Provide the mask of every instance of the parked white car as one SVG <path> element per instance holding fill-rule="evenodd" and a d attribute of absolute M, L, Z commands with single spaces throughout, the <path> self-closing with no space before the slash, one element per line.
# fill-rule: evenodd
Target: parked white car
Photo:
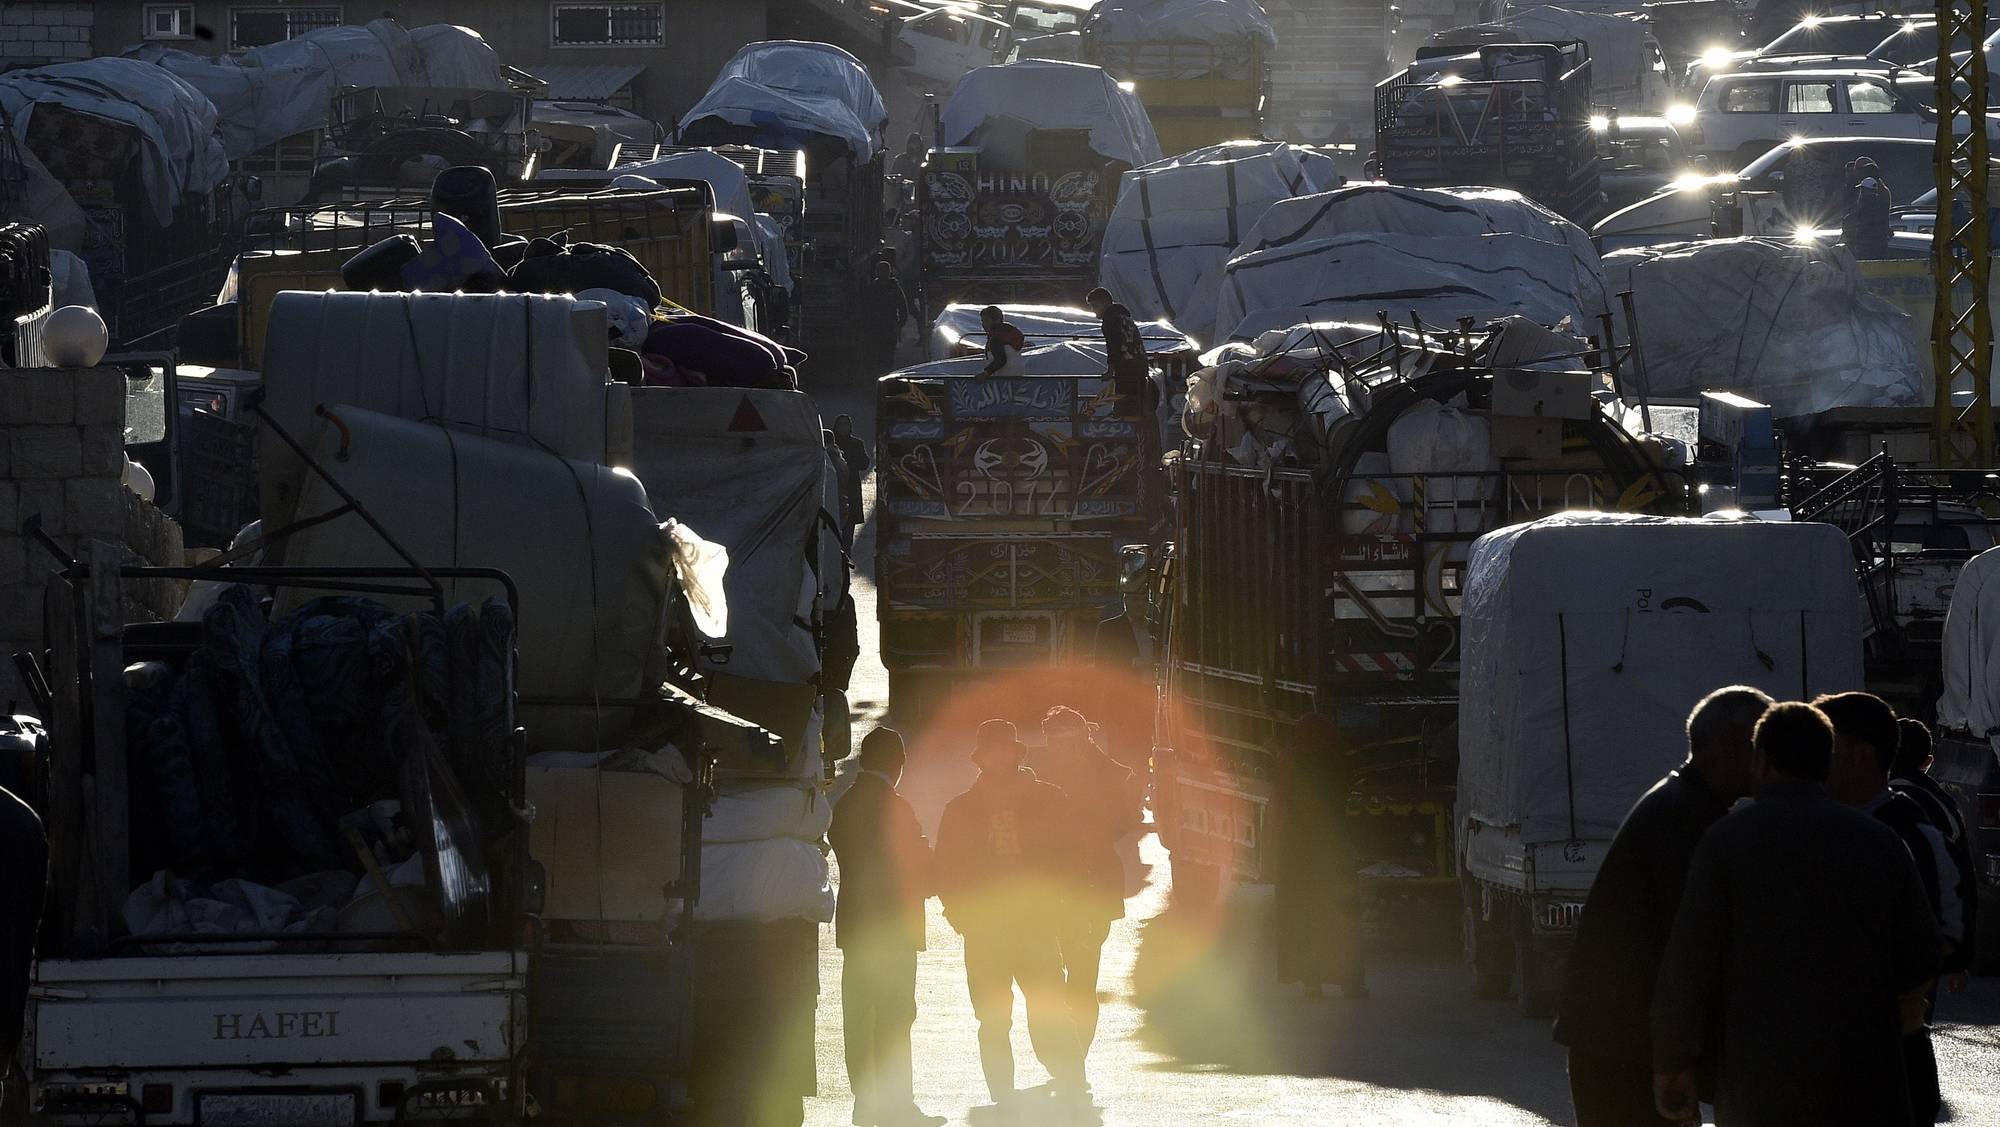
<path fill-rule="evenodd" d="M 1757 61 L 1806 56 L 1845 56 L 1866 54 L 1908 22 L 1908 17 L 1876 13 L 1865 15 L 1807 17 L 1761 47 L 1734 50 L 1720 46 L 1704 52 L 1687 70 L 1685 85 L 1698 88 L 1710 77 L 1740 69 Z"/>
<path fill-rule="evenodd" d="M 1676 122 L 1690 146 L 1725 167 L 1741 168 L 1780 143 L 1804 137 L 1851 136 L 1930 138 L 1936 134 L 1936 114 L 1897 88 L 1888 75 L 1841 70 L 1799 69 L 1775 72 L 1730 73 L 1709 79 L 1686 122 Z"/>

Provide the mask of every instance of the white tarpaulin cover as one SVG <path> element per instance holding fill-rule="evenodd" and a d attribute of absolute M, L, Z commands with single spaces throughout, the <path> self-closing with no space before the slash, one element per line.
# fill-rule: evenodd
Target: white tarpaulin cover
<path fill-rule="evenodd" d="M 1250 61 L 1253 43 L 1275 48 L 1279 40 L 1263 9 L 1253 0 L 1098 0 L 1082 27 L 1085 41 L 1137 48 L 1117 53 L 1125 73 L 1143 79 L 1194 79 L 1219 72 L 1233 74 Z M 1202 44 L 1214 49 L 1214 57 L 1170 49 L 1169 44 Z"/>
<path fill-rule="evenodd" d="M 1108 367 L 1108 354 L 1100 342 L 1069 342 L 1030 348 L 1021 353 L 1023 368 L 1020 374 L 1027 376 L 1102 376 Z M 982 371 L 987 361 L 984 356 L 962 356 L 912 366 L 895 373 L 900 377 L 974 376 Z"/>
<path fill-rule="evenodd" d="M 209 56 L 149 44 L 128 52 L 129 56 L 159 65 L 203 92 L 215 105 L 226 155 L 233 160 L 297 134 L 326 126 L 333 97 L 343 88 L 406 87 L 500 90 L 508 88 L 495 53 L 475 31 L 444 23 L 407 31 L 385 17 L 361 26 L 335 26 L 233 55 Z"/>
<path fill-rule="evenodd" d="M 812 630 L 816 598 L 821 614 L 830 614 L 845 590 L 846 577 L 838 541 L 826 519 L 832 473 L 817 412 L 810 397 L 794 391 L 723 388 L 633 388 L 634 469 L 658 513 L 684 521 L 729 552 L 725 586 L 729 617 L 726 643 L 734 649 L 723 671 L 740 677 L 791 684 L 805 683 L 819 673 L 819 656 Z"/>
<path fill-rule="evenodd" d="M 884 103 L 866 68 L 855 56 L 831 44 L 795 41 L 768 41 L 744 45 L 722 68 L 702 99 L 680 119 L 679 130 L 710 116 L 731 125 L 794 133 L 818 134 L 843 140 L 858 162 L 868 162 L 881 148 L 881 133 L 889 118 Z"/>
<path fill-rule="evenodd" d="M 1100 0 L 1091 9 L 1084 25 L 1086 33 L 1116 43 L 1190 42 L 1219 44 L 1234 40 L 1258 40 L 1267 46 L 1277 46 L 1278 38 L 1262 7 L 1253 0 Z"/>
<path fill-rule="evenodd" d="M 1458 817 L 1493 827 L 1518 827 L 1522 843 L 1609 840 L 1638 797 L 1686 756 L 1684 722 L 1693 705 L 1711 690 L 1732 684 L 1752 684 L 1783 700 L 1862 688 L 1862 623 L 1850 545 L 1831 525 L 1573 513 L 1488 533 L 1475 542 L 1464 582 Z"/>
<path fill-rule="evenodd" d="M 671 548 L 636 478 L 603 465 L 361 409 L 328 404 L 342 426 L 325 424 L 305 441 L 320 465 L 363 505 L 416 560 L 434 567 L 493 567 L 507 572 L 518 588 L 518 684 L 522 695 L 627 701 L 641 693 L 653 668 L 672 570 Z M 353 514 L 296 531 L 280 543 L 283 565 L 405 567 L 402 557 Z M 532 750 L 607 750 L 630 719 L 625 708 L 524 704 L 520 713 Z M 345 500 L 316 475 L 301 490 L 297 512 L 310 516 L 337 510 Z M 447 604 L 478 601 L 497 593 L 492 581 L 443 579 Z M 279 598 L 288 611 L 314 592 L 286 588 Z"/>
<path fill-rule="evenodd" d="M 1764 239 L 1739 238 L 1623 249 L 1604 256 L 1603 270 L 1607 293 L 1632 291 L 1650 394 L 1689 399 L 1704 391 L 1731 391 L 1770 405 L 1778 418 L 1806 415 L 1844 406 L 1895 406 L 1927 403 L 1925 364 L 1910 316 L 1865 289 L 1853 259 L 1844 249 Z M 1622 309 L 1616 312 L 1621 342 L 1630 343 Z"/>
<path fill-rule="evenodd" d="M 1582 41 L 1588 46 L 1592 92 L 1602 103 L 1608 95 L 1638 91 L 1650 63 L 1647 47 L 1647 25 L 1640 20 L 1623 14 L 1588 12 L 1553 6 L 1536 6 L 1510 10 L 1496 21 L 1433 34 L 1433 42 L 1453 44 L 1467 42 L 1466 31 L 1490 39 L 1495 32 L 1505 33 L 1512 41 L 1527 43 Z"/>
<path fill-rule="evenodd" d="M 1943 629 L 1942 661 L 1943 691 L 1937 703 L 1936 718 L 1941 730 L 1968 732 L 1976 738 L 1989 738 L 2000 731 L 2000 577 L 2000 549 L 1991 549 L 1971 559 L 1961 571 L 1953 589 Z"/>
<path fill-rule="evenodd" d="M 1102 345 L 1102 325 L 1095 314 L 1078 307 L 1010 304 L 1002 306 L 1007 321 L 1022 331 L 1029 349 L 1049 344 L 1075 342 L 1091 345 Z M 976 303 L 954 303 L 946 306 L 933 323 L 928 355 L 939 357 L 983 351 L 985 334 L 979 315 L 984 306 Z M 1155 319 L 1136 322 L 1148 355 L 1193 351 L 1197 344 L 1170 323 Z"/>
<path fill-rule="evenodd" d="M 1008 116 L 1039 129 L 1089 129 L 1092 149 L 1107 159 L 1123 161 L 1136 167 L 1156 162 L 1163 156 L 1151 122 L 1135 93 L 1122 89 L 1112 76 L 1097 66 L 1046 60 L 1022 60 L 1011 64 L 979 67 L 960 79 L 942 111 L 938 141 L 946 147 L 976 145 L 987 121 Z"/>
<path fill-rule="evenodd" d="M 691 149 L 669 154 L 658 159 L 620 166 L 615 169 L 541 169 L 536 176 L 537 180 L 564 181 L 614 182 L 625 176 L 640 177 L 650 181 L 686 180 L 707 182 L 712 190 L 718 210 L 747 221 L 755 212 L 747 177 L 740 165 L 708 149 Z"/>
<path fill-rule="evenodd" d="M 1374 232 L 1434 236 L 1467 236 L 1487 234 L 1514 234 L 1567 246 L 1572 257 L 1576 291 L 1585 312 L 1592 320 L 1606 308 L 1598 254 L 1587 231 L 1514 190 L 1488 187 L 1418 188 L 1375 182 L 1365 182 L 1274 203 L 1246 233 L 1237 255 L 1341 235 Z"/>
<path fill-rule="evenodd" d="M 227 158 L 216 134 L 217 116 L 213 103 L 195 87 L 147 63 L 121 58 L 98 58 L 11 72 L 0 77 L 0 105 L 24 148 L 36 106 L 53 105 L 126 125 L 141 134 L 140 178 L 157 225 L 169 226 L 184 194 L 207 194 L 228 173 Z"/>
<path fill-rule="evenodd" d="M 1216 321 L 1231 339 L 1249 340 L 1261 332 L 1316 321 L 1375 321 L 1379 312 L 1405 324 L 1413 311 L 1430 327 L 1451 328 L 1464 316 L 1481 322 L 1517 314 L 1551 327 L 1568 318 L 1573 327 L 1584 323 L 1584 296 L 1578 293 L 1572 257 L 1568 247 L 1513 234 L 1437 237 L 1396 234 L 1355 234 L 1307 241 L 1256 252 L 1229 260 L 1218 299 Z"/>
<path fill-rule="evenodd" d="M 1275 202 L 1324 189 L 1299 161 L 1295 145 L 1269 142 L 1215 147 L 1170 158 L 1123 174 L 1116 204 L 1107 223 L 1100 261 L 1099 282 L 1139 317 L 1166 317 L 1204 341 L 1216 339 L 1214 312 L 1224 267 L 1247 232 Z"/>

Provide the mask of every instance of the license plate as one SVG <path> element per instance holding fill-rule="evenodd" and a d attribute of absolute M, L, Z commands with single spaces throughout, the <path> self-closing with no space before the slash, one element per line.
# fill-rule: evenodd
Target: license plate
<path fill-rule="evenodd" d="M 1033 624 L 1003 624 L 1001 630 L 1001 641 L 1005 644 L 1036 644 L 1039 640 L 1039 628 Z"/>
<path fill-rule="evenodd" d="M 202 1127 L 351 1127 L 358 1121 L 355 1095 L 351 1093 L 203 1093 L 198 1098 L 197 1118 Z"/>

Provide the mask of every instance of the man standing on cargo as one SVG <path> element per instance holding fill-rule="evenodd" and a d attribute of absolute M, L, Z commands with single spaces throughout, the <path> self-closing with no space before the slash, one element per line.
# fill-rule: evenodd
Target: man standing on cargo
<path fill-rule="evenodd" d="M 1136 394 L 1150 378 L 1150 368 L 1143 337 L 1131 312 L 1123 304 L 1115 302 L 1108 290 L 1100 287 L 1091 290 L 1086 298 L 1087 305 L 1099 317 L 1108 358 L 1109 371 L 1120 390 L 1128 394 Z"/>
<path fill-rule="evenodd" d="M 1021 377 L 1027 374 L 1023 352 L 1026 346 L 1026 337 L 1019 328 L 1006 320 L 1003 310 L 997 306 L 987 306 L 981 310 L 982 328 L 986 338 L 985 353 L 988 362 L 978 374 L 980 378 L 995 377 Z"/>
<path fill-rule="evenodd" d="M 1908 851 L 1889 827 L 1835 800 L 1827 788 L 1834 728 L 1818 708 L 1796 702 L 1774 705 L 1759 722 L 1753 737 L 1754 802 L 1713 824 L 1697 846 L 1651 998 L 1656 1111 L 1669 1122 L 1700 1123 L 1695 1069 L 1703 1061 L 1715 1062 L 1717 1122 L 1724 1124 L 1812 1124 L 1816 1127 L 1903 1127 L 1911 1122 L 1902 1049 L 1901 998 L 1926 984 L 1937 968 L 1943 944 Z"/>
<path fill-rule="evenodd" d="M 1734 685 L 1711 693 L 1695 705 L 1686 722 L 1689 758 L 1641 797 L 1613 838 L 1581 914 L 1555 1030 L 1556 1040 L 1569 1048 L 1569 1078 L 1578 1127 L 1627 1127 L 1671 1123 L 1655 1114 L 1648 1023 L 1653 983 L 1677 912 L 1688 869 L 1702 834 L 1726 814 L 1730 805 L 1750 791 L 1751 732 L 1772 701 L 1755 688 Z"/>
<path fill-rule="evenodd" d="M 862 739 L 858 777 L 835 807 L 828 837 L 839 863 L 839 892 L 835 923 L 837 944 L 843 952 L 842 999 L 846 1063 L 855 1100 L 852 1122 L 859 1127 L 937 1127 L 946 1120 L 919 1111 L 913 1097 L 911 1029 L 915 1016 L 916 954 L 925 949 L 924 903 L 931 886 L 931 851 L 909 802 L 897 792 L 906 761 L 904 742 L 896 730 L 879 726 Z"/>
<path fill-rule="evenodd" d="M 1076 1103 L 1087 1101 L 1082 1052 L 1063 995 L 1064 978 L 1058 929 L 1072 896 L 1076 877 L 1075 821 L 1063 793 L 1022 766 L 1026 751 L 1010 721 L 992 718 L 979 725 L 972 757 L 981 774 L 970 788 L 948 804 L 939 823 L 937 854 L 938 890 L 948 922 L 964 937 L 966 981 L 978 1029 L 979 1053 L 989 1093 L 1004 1115 L 1020 1116 L 1010 1035 L 1014 984 L 1024 994 L 1031 1043 L 1059 1098 Z"/>
<path fill-rule="evenodd" d="M 1937 921 L 1947 951 L 1941 969 L 1963 969 L 1954 957 L 1965 938 L 1963 908 L 1959 900 L 1957 872 L 1941 832 L 1930 821 L 1920 804 L 1889 787 L 1889 777 L 1901 739 L 1897 718 L 1885 700 L 1864 692 L 1849 692 L 1820 697 L 1814 703 L 1834 724 L 1835 740 L 1829 787 L 1835 798 L 1889 826 L 1909 851 L 1924 889 L 1928 915 Z M 1930 983 L 1911 1003 L 1903 1043 L 1913 1122 L 1923 1124 L 1935 1123 L 1941 1102 L 1935 1054 L 1928 1026 L 1934 985 Z"/>

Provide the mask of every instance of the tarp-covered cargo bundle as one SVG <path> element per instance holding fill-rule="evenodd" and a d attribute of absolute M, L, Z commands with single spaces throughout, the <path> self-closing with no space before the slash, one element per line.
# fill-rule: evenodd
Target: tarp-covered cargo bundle
<path fill-rule="evenodd" d="M 682 143 L 702 145 L 746 143 L 765 148 L 805 148 L 812 137 L 828 137 L 843 143 L 856 163 L 865 163 L 880 151 L 889 113 L 865 66 L 851 54 L 830 44 L 798 41 L 768 41 L 745 45 L 726 62 L 704 96 L 679 120 L 678 135 Z"/>
<path fill-rule="evenodd" d="M 1140 100 L 1103 69 L 1092 65 L 1041 60 L 1026 60 L 1009 64 L 976 68 L 959 80 L 941 115 L 938 142 L 945 147 L 980 146 L 987 135 L 1012 121 L 1013 131 L 1071 129 L 1088 130 L 1090 147 L 1103 158 L 1139 167 L 1160 160 L 1162 153 L 1152 125 Z"/>
<path fill-rule="evenodd" d="M 201 91 L 216 107 L 225 155 L 234 160 L 301 133 L 325 127 L 335 94 L 346 88 L 413 87 L 499 91 L 509 89 L 495 53 L 474 30 L 445 23 L 406 31 L 392 19 L 380 18 L 361 26 L 334 26 L 236 54 L 211 57 L 149 43 L 126 52 L 128 57 L 156 64 Z"/>
<path fill-rule="evenodd" d="M 1606 308 L 1598 254 L 1587 231 L 1517 191 L 1504 188 L 1470 186 L 1435 188 L 1364 182 L 1274 203 L 1246 233 L 1235 253 L 1241 255 L 1342 235 L 1376 232 L 1426 236 L 1518 235 L 1567 247 L 1573 264 L 1574 284 L 1586 314 L 1593 318 Z"/>
<path fill-rule="evenodd" d="M 1553 328 L 1566 321 L 1571 331 L 1587 331 L 1590 295 L 1580 292 L 1573 258 L 1569 247 L 1515 234 L 1431 237 L 1418 235 L 1370 233 L 1312 239 L 1246 254 L 1228 261 L 1217 302 L 1216 325 L 1232 339 L 1249 339 L 1265 331 L 1313 321 L 1374 321 L 1381 312 L 1402 323 L 1415 314 L 1429 327 L 1447 328 L 1468 317 L 1480 322 L 1517 314 Z"/>
<path fill-rule="evenodd" d="M 1307 193 L 1316 193 L 1332 186 L 1330 162 L 1315 154 L 1310 167 L 1301 160 L 1301 147 L 1280 143 L 1226 144 L 1177 156 L 1125 173 L 1106 229 L 1099 266 L 1099 282 L 1139 317 L 1166 317 L 1205 341 L 1218 338 L 1213 318 L 1224 267 L 1242 239 L 1274 203 Z"/>
<path fill-rule="evenodd" d="M 205 196 L 228 175 L 227 158 L 217 136 L 217 111 L 208 97 L 189 83 L 154 66 L 131 59 L 101 58 L 11 72 L 0 77 L 0 104 L 22 147 L 33 150 L 50 167 L 105 158 L 90 131 L 37 129 L 34 122 L 42 109 L 60 110 L 129 129 L 138 135 L 137 173 L 151 219 L 161 228 L 170 227 L 185 196 Z"/>
<path fill-rule="evenodd" d="M 1275 48 L 1279 38 L 1257 0 L 1101 0 L 1090 11 L 1081 33 L 1090 46 L 1110 45 L 1125 49 L 1116 51 L 1122 69 L 1141 79 L 1194 79 L 1213 75 L 1244 76 L 1258 46 Z M 1201 44 L 1213 49 L 1207 57 L 1172 50 L 1173 44 Z"/>
<path fill-rule="evenodd" d="M 1865 289 L 1853 258 L 1843 249 L 1767 239 L 1739 238 L 1623 249 L 1606 255 L 1603 264 L 1607 292 L 1632 291 L 1641 345 L 1640 360 L 1652 395 L 1687 398 L 1704 391 L 1732 391 L 1770 405 L 1778 418 L 1808 415 L 1838 407 L 1915 405 L 1928 402 L 1922 357 L 1910 317 Z M 1629 343 L 1632 330 L 1617 310 L 1621 342 Z"/>
<path fill-rule="evenodd" d="M 1495 531 L 1476 540 L 1463 583 L 1459 820 L 1517 832 L 1523 844 L 1610 839 L 1638 796 L 1685 757 L 1685 717 L 1702 696 L 1729 683 L 1756 686 L 1783 700 L 1863 687 L 1861 602 L 1855 588 L 1852 551 L 1840 530 L 1828 525 L 1573 513 Z"/>
<path fill-rule="evenodd" d="M 1642 20 L 1621 13 L 1581 11 L 1565 6 L 1533 6 L 1510 9 L 1492 22 L 1451 29 L 1434 34 L 1430 41 L 1442 45 L 1465 45 L 1482 42 L 1524 43 L 1581 41 L 1588 44 L 1593 96 L 1600 104 L 1637 108 L 1651 64 L 1647 26 Z"/>

